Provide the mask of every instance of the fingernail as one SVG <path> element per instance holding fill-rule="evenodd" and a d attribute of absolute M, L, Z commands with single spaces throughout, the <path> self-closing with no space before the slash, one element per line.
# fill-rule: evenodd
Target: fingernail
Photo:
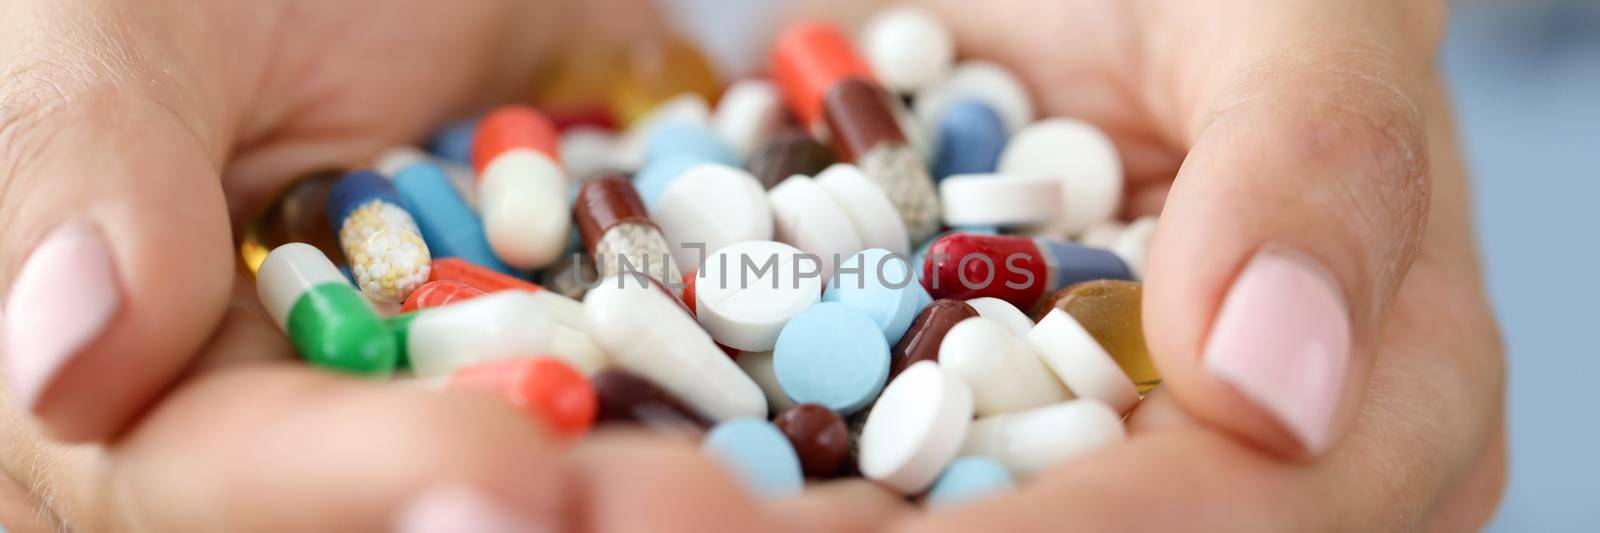
<path fill-rule="evenodd" d="M 30 411 L 61 369 L 83 348 L 98 337 L 120 305 L 118 284 L 110 253 L 96 228 L 86 221 L 69 221 L 56 228 L 34 249 L 16 276 L 5 304 L 4 345 L 4 363 L 10 392 L 21 407 Z"/>
<path fill-rule="evenodd" d="M 1203 356 L 1206 369 L 1274 415 L 1312 455 L 1327 447 L 1350 357 L 1350 330 L 1348 312 L 1342 293 L 1328 273 L 1299 254 L 1269 250 L 1258 253 L 1241 273 L 1224 299 Z"/>
<path fill-rule="evenodd" d="M 444 485 L 429 490 L 411 502 L 401 513 L 395 530 L 399 533 L 443 533 L 460 532 L 501 533 L 554 533 L 558 528 L 544 527 L 530 523 L 513 511 L 497 503 L 480 491 L 468 485 Z"/>

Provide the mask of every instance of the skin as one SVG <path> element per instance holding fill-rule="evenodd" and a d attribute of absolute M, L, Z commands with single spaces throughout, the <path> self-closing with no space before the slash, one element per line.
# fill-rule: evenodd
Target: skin
<path fill-rule="evenodd" d="M 622 433 L 603 433 L 576 445 L 552 441 L 492 399 L 341 379 L 302 366 L 254 300 L 252 283 L 236 274 L 230 231 L 288 176 L 319 167 L 358 164 L 388 145 L 417 138 L 435 123 L 518 95 L 558 41 L 633 36 L 656 27 L 649 13 L 619 21 L 612 6 L 573 2 L 345 2 L 213 3 L 14 0 L 0 5 L 0 281 L 7 285 L 38 240 L 64 220 L 86 218 L 102 230 L 120 272 L 124 305 L 103 334 L 69 365 L 28 413 L 0 395 L 0 519 L 13 531 L 381 531 L 420 493 L 442 483 L 469 483 L 535 523 L 583 529 L 938 531 L 1037 529 L 1461 530 L 1486 522 L 1504 485 L 1503 351 L 1482 290 L 1463 169 L 1433 55 L 1443 31 L 1443 3 L 1430 0 L 1113 2 L 1108 0 L 1010 1 L 975 11 L 954 0 L 924 2 L 950 24 L 965 55 L 997 60 L 1022 76 L 1044 114 L 1084 118 L 1111 134 L 1127 167 L 1129 214 L 1162 212 L 1146 278 L 1145 329 L 1166 382 L 1132 414 L 1128 443 L 1061 464 L 1009 494 L 924 514 L 865 481 L 834 483 L 782 502 L 755 502 L 689 445 Z M 1355 354 L 1334 437 L 1326 450 L 1307 450 L 1266 413 L 1203 370 L 1199 357 L 1222 296 L 1248 258 L 1265 245 L 1289 246 L 1324 265 L 1350 303 Z M 857 2 L 812 7 L 849 21 L 865 12 Z"/>

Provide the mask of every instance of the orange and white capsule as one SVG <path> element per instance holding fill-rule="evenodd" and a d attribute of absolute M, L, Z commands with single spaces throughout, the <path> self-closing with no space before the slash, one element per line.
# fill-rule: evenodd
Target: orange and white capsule
<path fill-rule="evenodd" d="M 473 147 L 473 162 L 478 174 L 478 205 L 490 246 L 500 259 L 515 267 L 529 269 L 546 266 L 558 259 L 566 245 L 570 230 L 570 219 L 567 203 L 568 179 L 559 162 L 558 134 L 553 124 L 540 113 L 526 106 L 506 106 L 492 111 L 480 121 Z"/>

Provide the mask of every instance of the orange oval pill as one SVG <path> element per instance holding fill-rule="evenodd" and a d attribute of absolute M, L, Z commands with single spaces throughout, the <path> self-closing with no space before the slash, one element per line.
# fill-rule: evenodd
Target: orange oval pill
<path fill-rule="evenodd" d="M 559 163 L 559 135 L 553 123 L 541 113 L 531 107 L 523 105 L 511 105 L 498 108 L 485 115 L 478 125 L 472 148 L 473 165 L 481 175 L 485 167 L 502 153 L 516 149 L 532 149 Z"/>
<path fill-rule="evenodd" d="M 553 357 L 531 357 L 491 361 L 458 370 L 452 377 L 450 387 L 458 389 L 479 390 L 495 394 L 559 437 L 566 438 L 581 436 L 591 427 L 598 413 L 598 401 L 594 388 L 586 377 L 567 363 Z"/>

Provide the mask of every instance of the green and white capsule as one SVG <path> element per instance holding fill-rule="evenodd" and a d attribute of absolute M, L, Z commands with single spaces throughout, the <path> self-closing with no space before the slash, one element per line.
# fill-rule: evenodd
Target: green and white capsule
<path fill-rule="evenodd" d="M 458 369 L 486 361 L 518 357 L 542 356 L 550 354 L 556 327 L 540 298 L 530 291 L 506 290 L 442 306 L 424 309 L 390 318 L 388 322 L 402 356 L 416 375 L 424 378 L 451 374 Z M 577 367 L 591 366 L 579 361 L 571 361 Z"/>
<path fill-rule="evenodd" d="M 257 273 L 257 290 L 262 303 L 275 322 L 285 331 L 303 358 L 316 365 L 356 374 L 389 375 L 397 365 L 397 346 L 387 327 L 368 302 L 319 249 L 305 243 L 289 243 L 272 250 L 263 261 Z"/>

